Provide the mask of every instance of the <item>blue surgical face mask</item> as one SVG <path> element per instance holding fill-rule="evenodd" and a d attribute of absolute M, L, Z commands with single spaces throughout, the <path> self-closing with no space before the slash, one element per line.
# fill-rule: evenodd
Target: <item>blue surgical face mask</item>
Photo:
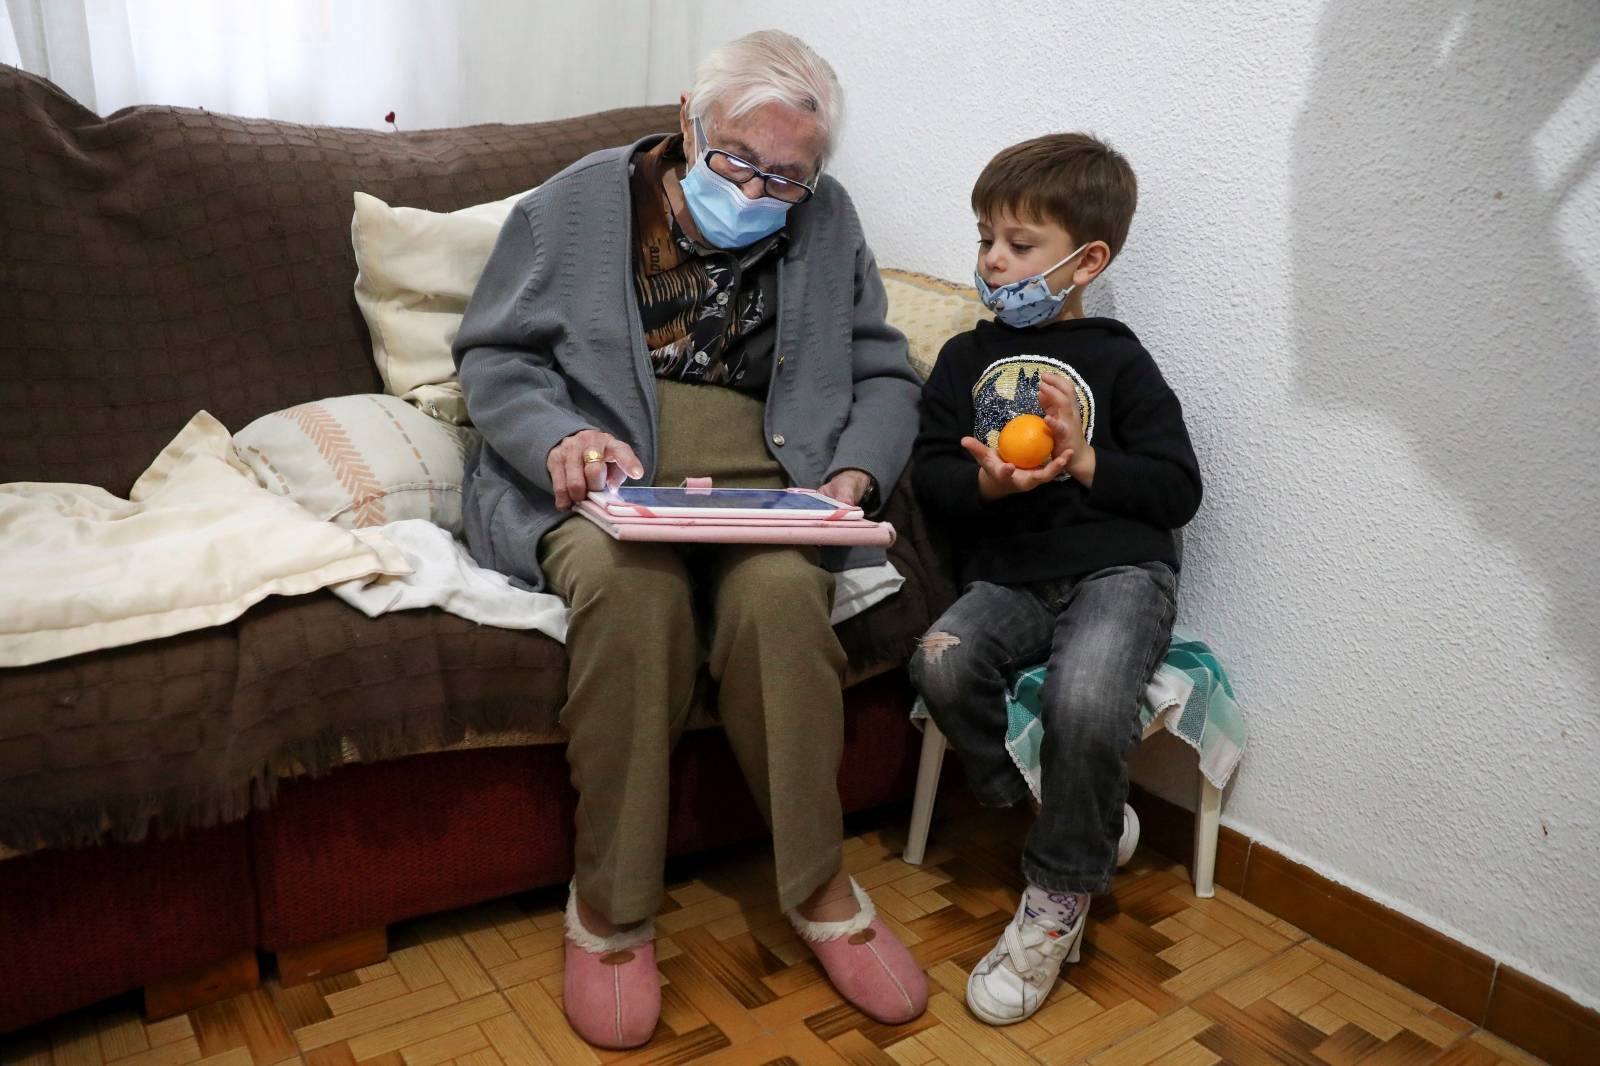
<path fill-rule="evenodd" d="M 1091 242 L 1086 242 L 1051 267 L 1037 274 L 992 289 L 984 280 L 979 270 L 974 270 L 974 282 L 981 302 L 992 311 L 1000 322 L 1015 328 L 1024 328 L 1055 319 L 1076 285 L 1069 284 L 1057 293 L 1052 293 L 1046 280 L 1049 275 L 1079 255 Z"/>
<path fill-rule="evenodd" d="M 775 232 L 784 225 L 790 204 L 765 196 L 753 200 L 746 196 L 740 186 L 712 170 L 706 162 L 707 145 L 700 119 L 696 117 L 694 124 L 697 158 L 680 183 L 688 208 L 702 236 L 712 245 L 726 249 L 745 247 Z"/>

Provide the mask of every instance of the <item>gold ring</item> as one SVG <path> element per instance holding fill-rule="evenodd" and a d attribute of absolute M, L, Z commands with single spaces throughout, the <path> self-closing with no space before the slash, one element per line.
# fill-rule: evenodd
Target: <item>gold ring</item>
<path fill-rule="evenodd" d="M 603 458 L 603 452 L 591 448 L 583 453 L 582 458 L 585 465 L 601 461 Z"/>

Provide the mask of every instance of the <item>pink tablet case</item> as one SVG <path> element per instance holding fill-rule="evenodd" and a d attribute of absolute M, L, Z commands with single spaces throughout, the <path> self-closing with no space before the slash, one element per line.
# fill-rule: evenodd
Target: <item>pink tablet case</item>
<path fill-rule="evenodd" d="M 589 498 L 577 504 L 577 511 L 617 540 L 695 543 L 730 543 L 891 546 L 897 534 L 889 523 L 864 520 L 784 520 L 750 519 L 717 521 L 695 518 L 630 518 L 611 515 Z"/>
<path fill-rule="evenodd" d="M 734 518 L 712 514 L 702 517 L 619 516 L 609 512 L 591 497 L 577 503 L 577 511 L 617 540 L 692 543 L 729 543 L 891 546 L 897 536 L 891 524 L 863 519 L 842 519 L 830 516 L 785 515 L 776 517 Z M 683 484 L 690 488 L 711 488 L 710 478 L 691 478 Z"/>

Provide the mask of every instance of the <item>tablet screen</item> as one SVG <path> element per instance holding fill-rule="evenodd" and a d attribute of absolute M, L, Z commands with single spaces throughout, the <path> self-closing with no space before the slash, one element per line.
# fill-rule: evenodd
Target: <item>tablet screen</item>
<path fill-rule="evenodd" d="M 838 510 L 840 505 L 804 493 L 761 489 L 731 489 L 693 490 L 676 487 L 624 486 L 614 491 L 614 498 L 621 502 L 648 508 L 688 508 L 714 510 L 731 508 L 828 514 Z"/>

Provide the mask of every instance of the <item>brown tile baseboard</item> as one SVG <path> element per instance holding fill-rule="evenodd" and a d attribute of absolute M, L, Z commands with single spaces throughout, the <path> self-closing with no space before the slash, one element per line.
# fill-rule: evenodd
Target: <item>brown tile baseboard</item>
<path fill-rule="evenodd" d="M 1582 1006 L 1563 994 L 1505 965 L 1500 965 L 1483 1027 L 1501 1037 L 1528 1050 L 1553 1063 L 1600 1063 L 1600 1013 Z"/>
<path fill-rule="evenodd" d="M 1584 1007 L 1554 989 L 1314 871 L 1224 826 L 1219 839 L 1215 882 L 1376 971 L 1557 1066 L 1600 1063 L 1600 1013 Z M 1134 785 L 1129 800 L 1140 816 L 1142 842 L 1178 862 L 1193 863 L 1193 813 Z"/>
<path fill-rule="evenodd" d="M 1323 942 L 1474 1023 L 1482 1025 L 1494 978 L 1495 961 L 1400 913 L 1378 903 L 1258 844 L 1252 846 L 1247 862 L 1244 898 L 1287 920 Z"/>

